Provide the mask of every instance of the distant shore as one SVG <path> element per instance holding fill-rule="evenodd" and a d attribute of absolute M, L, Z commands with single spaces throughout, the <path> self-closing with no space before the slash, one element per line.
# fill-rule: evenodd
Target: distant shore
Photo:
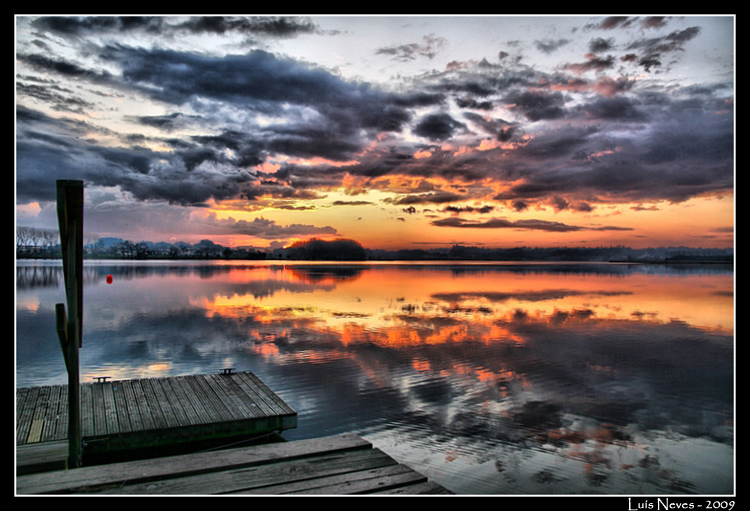
<path fill-rule="evenodd" d="M 276 261 L 280 262 L 291 261 L 349 262 L 413 262 L 417 261 L 426 262 L 462 262 L 549 263 L 596 263 L 686 265 L 734 265 L 734 256 L 693 258 L 640 259 L 613 259 L 609 260 L 595 259 L 521 259 L 463 258 L 381 258 L 348 259 L 344 258 L 335 259 L 323 258 L 298 258 L 290 257 L 286 258 L 268 257 L 185 257 L 151 256 L 138 257 L 108 256 L 91 255 L 85 256 L 84 260 L 111 261 Z M 61 255 L 47 255 L 27 256 L 17 255 L 16 260 L 61 260 Z"/>
<path fill-rule="evenodd" d="M 84 258 L 106 260 L 236 260 L 355 261 L 460 261 L 515 262 L 597 262 L 657 264 L 734 264 L 734 249 L 699 248 L 679 246 L 675 247 L 657 247 L 638 249 L 622 246 L 596 247 L 527 247 L 493 248 L 459 245 L 429 249 L 412 248 L 391 250 L 366 248 L 354 240 L 346 239 L 325 240 L 312 238 L 284 248 L 267 250 L 250 247 L 226 248 L 207 239 L 193 245 L 179 242 L 174 244 L 160 242 L 156 243 L 144 241 L 137 243 L 117 238 L 104 238 L 94 244 L 84 245 Z M 17 246 L 16 259 L 53 259 L 62 257 L 59 246 L 49 243 L 42 246 L 27 245 Z"/>
<path fill-rule="evenodd" d="M 416 248 L 382 249 L 366 248 L 355 240 L 342 238 L 330 239 L 310 238 L 281 248 L 227 247 L 208 239 L 192 244 L 184 242 L 144 241 L 136 242 L 120 238 L 90 236 L 83 246 L 84 258 L 111 260 L 278 260 L 351 261 L 472 261 L 505 262 L 598 262 L 680 264 L 734 264 L 734 248 L 707 248 L 682 246 L 635 248 L 625 246 L 569 247 L 530 247 L 522 246 L 503 248 L 456 244 L 437 248 Z M 56 231 L 19 227 L 17 231 L 16 259 L 53 259 L 62 257 Z"/>

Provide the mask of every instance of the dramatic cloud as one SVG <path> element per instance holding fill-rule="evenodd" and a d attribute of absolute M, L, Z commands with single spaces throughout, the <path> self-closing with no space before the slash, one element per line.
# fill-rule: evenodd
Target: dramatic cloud
<path fill-rule="evenodd" d="M 480 228 L 482 224 L 454 216 L 494 212 L 528 214 L 541 208 L 584 214 L 601 211 L 600 206 L 652 201 L 678 203 L 734 192 L 734 123 L 731 18 L 528 18 L 534 29 L 528 37 L 503 18 L 451 18 L 201 17 L 42 17 L 18 17 L 16 68 L 16 204 L 53 202 L 55 179 L 84 179 L 88 190 L 115 189 L 131 203 L 154 202 L 176 207 L 209 208 L 224 201 L 246 201 L 260 207 L 273 203 L 288 211 L 314 211 L 313 202 L 330 198 L 336 205 L 383 206 L 441 205 L 454 215 L 431 225 Z M 572 232 L 577 228 L 518 217 L 507 227 Z M 473 48 L 459 34 L 480 39 L 484 33 L 508 34 L 508 38 L 489 37 Z M 354 202 L 330 194 L 338 193 L 380 194 Z M 262 237 L 252 219 L 246 219 L 246 235 Z M 307 217 L 283 225 L 311 225 Z M 708 50 L 718 52 L 713 59 L 699 61 Z M 502 227 L 500 220 L 491 220 L 484 227 Z"/>

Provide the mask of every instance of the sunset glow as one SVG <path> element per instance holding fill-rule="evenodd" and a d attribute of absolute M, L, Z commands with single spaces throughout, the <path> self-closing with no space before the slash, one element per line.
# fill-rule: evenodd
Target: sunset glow
<path fill-rule="evenodd" d="M 226 246 L 268 250 L 311 238 L 356 240 L 368 249 L 440 248 L 460 244 L 487 247 L 626 246 L 636 248 L 671 246 L 726 248 L 734 247 L 734 20 L 731 16 L 623 17 L 469 16 L 170 17 L 148 18 L 18 16 L 16 24 L 16 225 L 54 228 L 56 179 L 82 179 L 86 186 L 86 230 L 94 236 L 153 241 L 209 239 Z"/>

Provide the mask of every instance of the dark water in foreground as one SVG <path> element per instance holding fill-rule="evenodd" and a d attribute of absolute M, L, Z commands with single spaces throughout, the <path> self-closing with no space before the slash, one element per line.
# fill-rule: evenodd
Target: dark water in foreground
<path fill-rule="evenodd" d="M 217 372 L 224 367 L 253 371 L 299 413 L 299 428 L 283 433 L 290 440 L 352 431 L 453 491 L 462 494 L 679 494 L 732 494 L 734 490 L 734 276 L 731 268 L 600 264 L 539 265 L 509 264 L 407 264 L 337 265 L 267 262 L 252 263 L 86 262 L 85 269 L 83 346 L 81 350 L 82 382 L 102 374 L 117 379 Z M 65 300 L 60 262 L 17 262 L 16 386 L 66 383 L 66 371 L 54 328 L 54 304 Z"/>

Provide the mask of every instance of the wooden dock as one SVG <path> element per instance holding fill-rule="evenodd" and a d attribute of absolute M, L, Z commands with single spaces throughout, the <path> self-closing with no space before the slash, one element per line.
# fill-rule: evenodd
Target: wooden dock
<path fill-rule="evenodd" d="M 221 374 L 213 374 L 81 383 L 81 427 L 85 456 L 162 447 L 202 441 L 254 436 L 297 427 L 297 413 L 252 373 L 225 371 Z M 17 388 L 17 464 L 20 472 L 54 461 L 53 452 L 62 450 L 61 443 L 66 443 L 68 426 L 67 385 Z"/>
<path fill-rule="evenodd" d="M 16 478 L 16 494 L 224 495 L 338 495 L 375 494 L 379 495 L 450 494 L 448 490 L 390 457 L 362 438 L 352 434 L 344 434 L 329 437 L 268 444 L 198 453 L 25 475 Z"/>

